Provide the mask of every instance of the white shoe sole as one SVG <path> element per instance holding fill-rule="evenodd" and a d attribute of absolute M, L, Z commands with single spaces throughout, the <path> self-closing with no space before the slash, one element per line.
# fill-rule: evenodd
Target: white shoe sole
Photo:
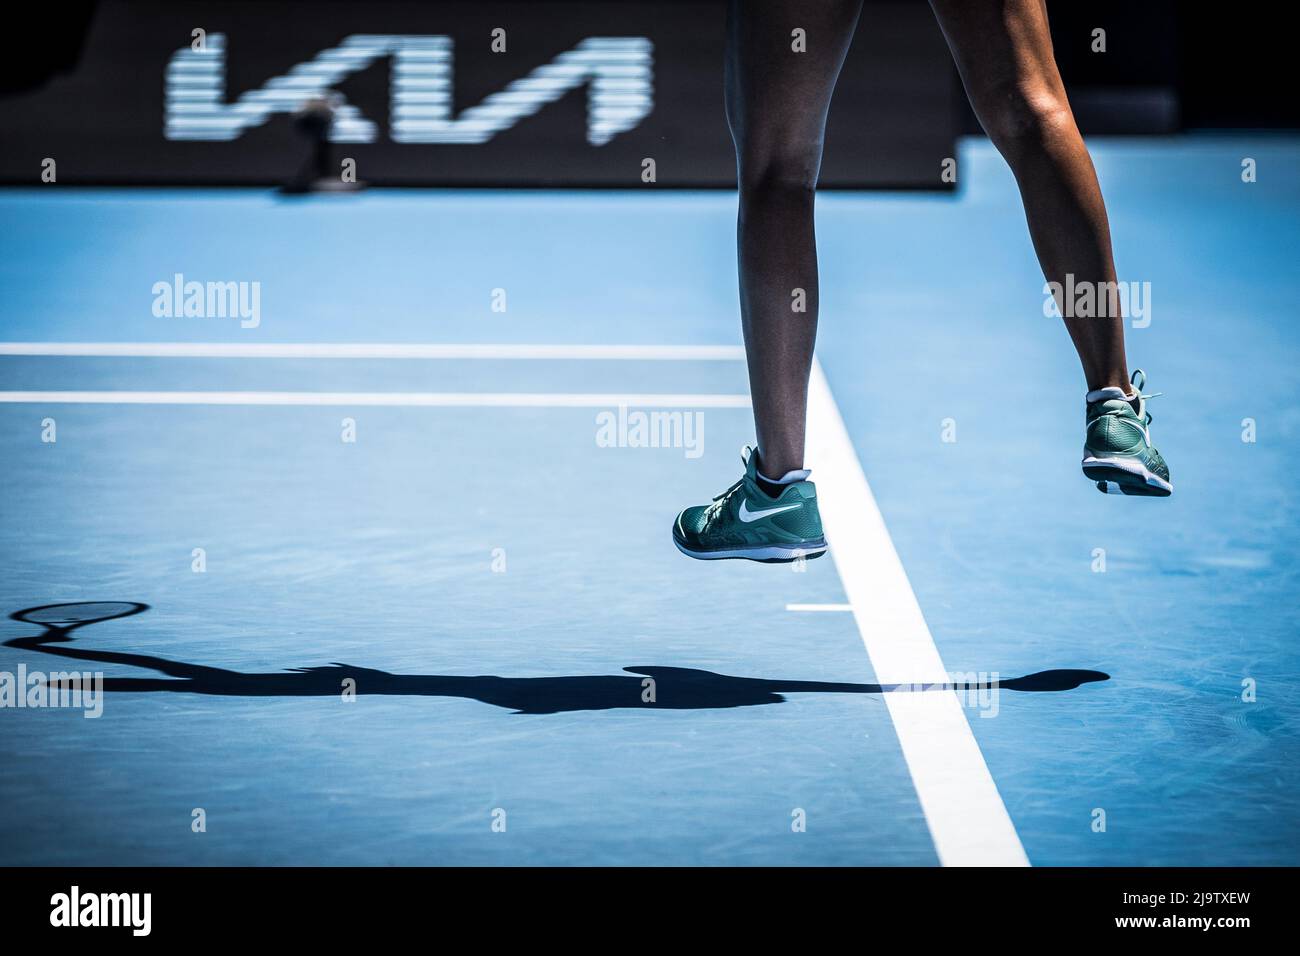
<path fill-rule="evenodd" d="M 1122 458 L 1102 459 L 1087 455 L 1082 462 L 1082 469 L 1085 475 L 1096 482 L 1098 488 L 1106 493 L 1145 496 L 1169 496 L 1173 490 L 1172 484 L 1149 470 L 1141 462 L 1134 459 Z"/>
<path fill-rule="evenodd" d="M 710 560 L 736 558 L 767 562 L 791 562 L 801 559 L 811 559 L 821 556 L 829 549 L 825 543 L 799 547 L 779 546 L 764 546 L 749 548 L 706 551 L 693 551 L 683 546 L 674 535 L 673 541 L 678 550 L 690 557 L 702 560 Z"/>

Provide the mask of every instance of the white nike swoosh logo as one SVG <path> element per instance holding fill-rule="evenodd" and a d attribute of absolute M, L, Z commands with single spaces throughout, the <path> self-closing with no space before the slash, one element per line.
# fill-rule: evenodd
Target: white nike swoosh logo
<path fill-rule="evenodd" d="M 747 523 L 752 522 L 761 518 L 774 514 L 798 508 L 799 504 L 791 505 L 757 511 L 750 511 L 748 508 L 748 502 L 746 498 L 742 503 L 739 513 L 740 520 Z"/>

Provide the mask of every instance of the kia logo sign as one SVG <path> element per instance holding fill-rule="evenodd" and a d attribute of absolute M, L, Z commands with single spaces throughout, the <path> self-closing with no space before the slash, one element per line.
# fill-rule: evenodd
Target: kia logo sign
<path fill-rule="evenodd" d="M 278 113 L 292 113 L 308 100 L 329 96 L 337 105 L 330 139 L 339 143 L 371 143 L 377 141 L 377 125 L 331 87 L 382 57 L 390 58 L 390 137 L 394 142 L 414 144 L 482 144 L 577 87 L 588 86 L 587 141 L 601 147 L 619 134 L 635 128 L 653 109 L 653 43 L 646 37 L 591 37 L 453 117 L 453 40 L 447 36 L 354 35 L 231 102 L 225 102 L 226 36 L 218 33 L 173 54 L 165 73 L 165 137 L 170 140 L 231 141 Z"/>

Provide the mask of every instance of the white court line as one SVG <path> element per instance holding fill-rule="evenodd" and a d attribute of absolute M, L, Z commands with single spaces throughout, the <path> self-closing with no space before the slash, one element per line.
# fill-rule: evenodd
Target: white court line
<path fill-rule="evenodd" d="M 192 391 L 0 391 L 0 404 L 132 404 L 157 405 L 459 407 L 593 407 L 612 408 L 617 406 L 663 408 L 746 408 L 750 406 L 750 396 L 742 394 L 626 394 L 578 393 L 449 393 Z"/>
<path fill-rule="evenodd" d="M 567 360 L 733 361 L 744 359 L 744 347 L 731 345 L 624 345 L 466 344 L 273 343 L 206 343 L 0 342 L 0 355 L 21 356 L 204 358 L 347 359 L 444 359 Z"/>
<path fill-rule="evenodd" d="M 830 549 L 879 684 L 938 684 L 950 681 L 868 484 L 820 364 L 814 360 L 809 392 L 807 464 L 813 468 Z M 942 866 L 1028 866 L 1028 859 L 955 692 L 883 694 Z"/>
<path fill-rule="evenodd" d="M 786 610 L 792 612 L 849 612 L 853 610 L 852 605 L 848 604 L 795 604 L 786 604 Z"/>

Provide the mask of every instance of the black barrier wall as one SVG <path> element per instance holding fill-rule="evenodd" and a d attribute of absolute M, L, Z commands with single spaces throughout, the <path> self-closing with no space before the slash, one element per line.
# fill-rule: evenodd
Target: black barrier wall
<path fill-rule="evenodd" d="M 376 185 L 646 187 L 651 161 L 657 187 L 733 187 L 736 177 L 722 94 L 723 4 L 718 2 L 140 2 L 107 1 L 95 4 L 72 61 L 34 87 L 11 89 L 0 101 L 0 181 L 37 184 L 45 158 L 55 159 L 61 184 L 282 184 L 303 159 L 304 143 L 290 113 L 305 99 L 329 93 L 337 104 L 332 162 L 355 159 L 357 178 Z M 821 183 L 828 187 L 942 189 L 942 160 L 953 155 L 959 94 L 945 44 L 926 3 L 915 0 L 868 2 L 832 107 Z"/>

